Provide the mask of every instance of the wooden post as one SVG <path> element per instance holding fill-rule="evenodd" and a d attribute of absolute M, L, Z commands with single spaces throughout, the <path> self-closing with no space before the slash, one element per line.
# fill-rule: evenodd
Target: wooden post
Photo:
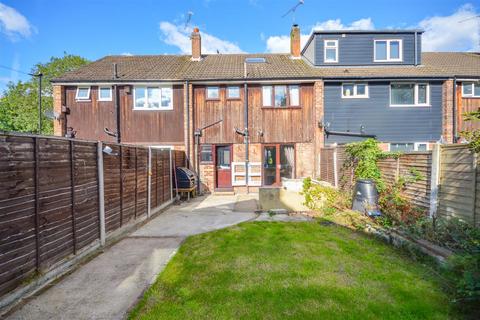
<path fill-rule="evenodd" d="M 147 193 L 147 218 L 150 218 L 151 212 L 151 184 L 152 168 L 152 164 L 151 162 L 152 158 L 151 151 L 151 147 L 148 147 L 148 167 L 147 172 L 148 170 Z"/>
<path fill-rule="evenodd" d="M 99 224 L 100 242 L 102 246 L 104 246 L 106 237 L 105 217 L 105 213 L 104 190 L 104 181 L 103 158 L 103 149 L 102 142 L 98 141 L 97 144 L 97 168 L 98 186 L 99 208 Z"/>
<path fill-rule="evenodd" d="M 337 146 L 335 143 L 333 150 L 333 161 L 334 185 L 337 189 L 338 187 L 338 176 L 337 159 Z"/>
<path fill-rule="evenodd" d="M 123 225 L 123 152 L 121 144 L 119 148 L 120 162 L 119 168 L 120 182 L 120 227 L 124 226 Z"/>
<path fill-rule="evenodd" d="M 430 218 L 436 217 L 436 215 L 438 204 L 438 188 L 440 180 L 440 174 L 441 148 L 441 144 L 437 142 L 434 146 L 432 152 L 431 176 L 431 182 L 430 203 L 430 207 L 429 214 Z"/>
<path fill-rule="evenodd" d="M 137 147 L 135 147 L 135 195 L 134 202 L 135 206 L 134 217 L 136 220 L 137 216 L 137 206 L 138 194 L 137 196 L 138 190 L 138 158 L 137 151 Z"/>
<path fill-rule="evenodd" d="M 40 213 L 39 190 L 40 186 L 39 185 L 39 142 L 37 137 L 33 137 L 34 151 L 34 159 L 35 163 L 34 172 L 34 178 L 35 200 L 35 228 L 36 250 L 36 269 L 39 273 L 41 264 L 40 261 L 40 242 L 39 229 L 40 225 L 39 221 L 40 221 L 39 217 Z"/>
<path fill-rule="evenodd" d="M 74 163 L 75 165 L 74 152 L 74 144 L 73 140 L 69 140 L 70 148 L 70 159 L 71 191 L 71 205 L 72 225 L 73 247 L 73 253 L 77 255 L 77 245 L 76 228 L 75 207 L 75 170 Z"/>
<path fill-rule="evenodd" d="M 170 193 L 171 195 L 170 200 L 173 200 L 173 193 L 172 176 L 172 151 L 170 148 L 169 153 L 169 171 L 168 169 L 169 175 L 170 189 Z"/>
<path fill-rule="evenodd" d="M 477 228 L 476 219 L 476 208 L 477 188 L 477 159 L 477 153 L 472 151 L 473 157 L 472 155 L 473 161 L 473 171 L 472 169 L 473 175 L 473 180 L 472 178 L 473 184 L 473 197 L 472 210 L 472 214 L 473 226 Z"/>

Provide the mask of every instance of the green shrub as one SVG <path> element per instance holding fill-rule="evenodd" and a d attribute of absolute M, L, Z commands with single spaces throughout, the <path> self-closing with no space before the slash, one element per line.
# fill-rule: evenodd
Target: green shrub
<path fill-rule="evenodd" d="M 310 177 L 303 180 L 303 188 L 302 193 L 304 196 L 305 201 L 303 204 L 312 210 L 316 210 L 320 211 L 324 214 L 330 215 L 334 213 L 338 209 L 343 209 L 347 207 L 349 202 L 348 197 L 340 191 L 332 187 L 327 186 L 313 183 Z"/>

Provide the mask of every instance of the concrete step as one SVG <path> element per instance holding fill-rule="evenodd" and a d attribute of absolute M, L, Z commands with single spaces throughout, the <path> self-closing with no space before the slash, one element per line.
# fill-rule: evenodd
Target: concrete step
<path fill-rule="evenodd" d="M 234 191 L 216 191 L 212 193 L 214 194 L 212 195 L 216 196 L 220 196 L 235 195 Z"/>

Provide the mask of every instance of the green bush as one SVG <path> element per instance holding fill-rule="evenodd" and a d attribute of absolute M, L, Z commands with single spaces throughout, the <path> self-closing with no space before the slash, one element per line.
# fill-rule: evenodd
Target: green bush
<path fill-rule="evenodd" d="M 349 202 L 348 197 L 340 191 L 332 187 L 327 186 L 313 183 L 310 177 L 303 180 L 303 188 L 302 193 L 305 199 L 304 205 L 310 208 L 308 209 L 321 211 L 324 214 L 329 215 L 334 213 L 338 209 L 343 209 L 347 207 Z"/>

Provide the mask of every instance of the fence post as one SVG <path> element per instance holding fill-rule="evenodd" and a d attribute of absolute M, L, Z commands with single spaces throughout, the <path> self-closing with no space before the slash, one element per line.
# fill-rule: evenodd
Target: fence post
<path fill-rule="evenodd" d="M 472 151 L 473 155 L 473 196 L 472 212 L 473 218 L 473 226 L 475 227 L 477 226 L 476 215 L 476 202 L 478 194 L 477 193 L 477 153 Z"/>
<path fill-rule="evenodd" d="M 337 159 L 337 144 L 334 145 L 333 154 L 333 161 L 334 185 L 337 189 L 338 185 L 338 176 Z"/>
<path fill-rule="evenodd" d="M 170 186 L 171 202 L 173 199 L 173 193 L 172 176 L 172 151 L 173 150 L 169 149 L 169 174 Z"/>
<path fill-rule="evenodd" d="M 151 181 L 152 169 L 151 162 L 152 158 L 151 151 L 151 147 L 148 147 L 148 165 L 147 172 L 148 170 L 147 193 L 147 218 L 150 218 L 151 212 Z"/>
<path fill-rule="evenodd" d="M 429 214 L 430 218 L 436 217 L 436 215 L 438 204 L 438 189 L 440 177 L 440 172 L 441 150 L 441 144 L 437 142 L 434 146 L 432 152 L 431 176 L 431 182 L 430 203 L 430 207 Z"/>
<path fill-rule="evenodd" d="M 98 186 L 99 208 L 100 242 L 102 246 L 104 246 L 106 237 L 105 216 L 104 188 L 104 180 L 103 157 L 103 149 L 102 142 L 98 140 L 97 145 L 97 154 Z"/>

